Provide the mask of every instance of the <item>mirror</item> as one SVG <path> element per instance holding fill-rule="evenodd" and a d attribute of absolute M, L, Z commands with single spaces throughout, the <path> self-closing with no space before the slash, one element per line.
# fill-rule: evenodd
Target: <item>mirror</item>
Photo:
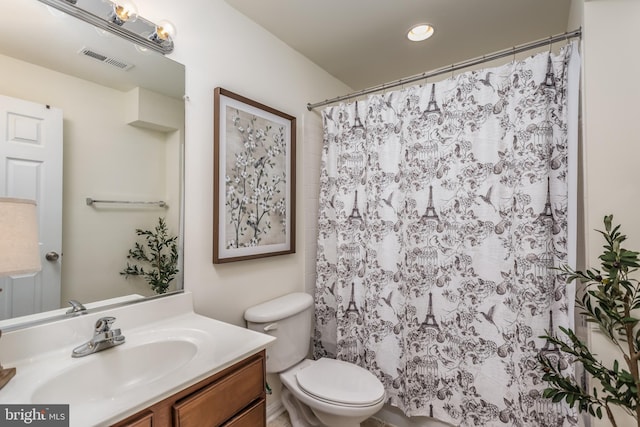
<path fill-rule="evenodd" d="M 23 322 L 65 315 L 68 300 L 75 299 L 88 308 L 154 296 L 155 292 L 142 277 L 126 277 L 119 273 L 126 268 L 128 251 L 144 239 L 136 235 L 136 229 L 153 230 L 161 217 L 166 221 L 170 235 L 177 238 L 179 272 L 171 283 L 170 292 L 182 289 L 182 209 L 185 87 L 184 66 L 155 52 L 144 49 L 34 0 L 4 2 L 0 9 L 0 62 L 3 78 L 0 84 L 0 95 L 37 104 L 49 109 L 62 111 L 62 125 L 62 241 L 60 249 L 43 248 L 43 271 L 52 270 L 60 276 L 60 291 L 51 303 L 44 301 L 51 284 L 32 277 L 0 278 L 0 320 L 0 327 L 15 326 Z M 23 195 L 17 182 L 48 180 L 49 175 L 21 171 L 11 163 L 11 155 L 0 148 L 0 196 L 42 198 L 40 183 Z M 27 135 L 44 133 L 39 124 L 31 130 L 18 120 L 13 124 L 8 118 L 0 131 L 10 136 L 22 132 Z M 39 203 L 41 236 L 50 227 L 42 222 L 47 218 L 51 203 Z M 58 259 L 46 260 L 44 254 L 53 251 L 60 254 Z M 86 198 L 117 203 L 88 203 Z M 161 201 L 166 204 L 131 203 Z M 18 307 L 17 300 L 28 301 Z"/>

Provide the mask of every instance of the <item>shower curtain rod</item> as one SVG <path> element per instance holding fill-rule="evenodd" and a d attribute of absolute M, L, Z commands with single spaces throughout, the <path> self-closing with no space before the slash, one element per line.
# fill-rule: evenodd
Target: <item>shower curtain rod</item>
<path fill-rule="evenodd" d="M 431 71 L 426 72 L 368 88 L 345 95 L 312 104 L 308 103 L 306 108 L 310 111 L 318 107 L 354 98 L 365 95 L 425 79 L 439 75 L 452 72 L 497 59 L 513 55 L 547 45 L 553 44 L 555 42 L 577 37 L 581 37 L 581 28 L 578 29 L 513 47 L 471 59 L 460 63 L 454 64 Z"/>

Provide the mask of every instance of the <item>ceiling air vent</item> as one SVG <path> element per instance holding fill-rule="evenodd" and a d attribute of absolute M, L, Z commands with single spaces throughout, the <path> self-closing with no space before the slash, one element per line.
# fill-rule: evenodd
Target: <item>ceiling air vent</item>
<path fill-rule="evenodd" d="M 126 62 L 119 59 L 102 54 L 90 48 L 84 47 L 78 53 L 87 57 L 89 57 L 104 63 L 115 67 L 125 71 L 130 69 L 135 65 L 126 63 Z"/>

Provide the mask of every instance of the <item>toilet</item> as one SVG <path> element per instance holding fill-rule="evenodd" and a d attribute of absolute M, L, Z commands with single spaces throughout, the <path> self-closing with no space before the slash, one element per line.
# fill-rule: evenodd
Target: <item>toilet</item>
<path fill-rule="evenodd" d="M 266 373 L 278 373 L 283 386 L 282 393 L 283 404 L 287 410 L 293 427 L 359 427 L 360 423 L 380 410 L 384 404 L 385 392 L 382 383 L 370 372 L 354 364 L 342 361 L 326 358 L 311 360 L 307 358 L 311 335 L 311 324 L 313 312 L 313 298 L 307 293 L 292 293 L 249 308 L 245 312 L 244 316 L 249 329 L 272 335 L 278 339 L 267 350 Z"/>

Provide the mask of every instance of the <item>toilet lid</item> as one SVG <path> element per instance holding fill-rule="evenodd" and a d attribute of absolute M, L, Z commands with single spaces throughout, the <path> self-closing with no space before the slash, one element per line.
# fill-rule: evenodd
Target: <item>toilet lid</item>
<path fill-rule="evenodd" d="M 380 381 L 370 372 L 354 364 L 327 358 L 322 358 L 296 373 L 296 377 L 299 387 L 305 392 L 322 400 L 339 404 L 357 406 L 364 406 L 377 403 L 384 397 L 384 388 Z"/>

